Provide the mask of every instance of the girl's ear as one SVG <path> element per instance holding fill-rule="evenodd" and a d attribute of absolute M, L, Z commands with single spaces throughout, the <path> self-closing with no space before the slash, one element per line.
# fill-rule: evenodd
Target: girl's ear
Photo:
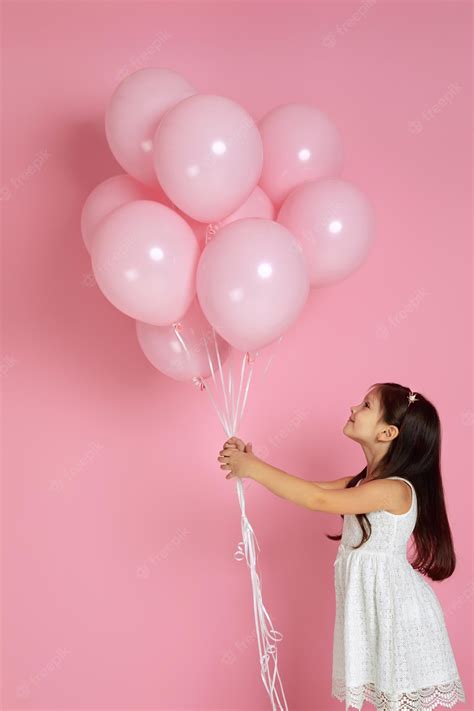
<path fill-rule="evenodd" d="M 379 434 L 382 435 L 381 439 L 387 441 L 393 440 L 394 439 L 398 436 L 399 432 L 398 428 L 394 425 L 388 425 L 387 424 L 386 429 L 382 430 Z"/>

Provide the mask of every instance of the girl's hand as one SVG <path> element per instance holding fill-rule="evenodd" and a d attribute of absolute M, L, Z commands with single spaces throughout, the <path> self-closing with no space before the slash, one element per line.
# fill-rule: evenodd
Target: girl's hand
<path fill-rule="evenodd" d="M 230 470 L 225 478 L 228 479 L 236 477 L 243 478 L 249 477 L 250 465 L 253 460 L 257 459 L 252 450 L 252 445 L 249 441 L 246 446 L 242 441 L 237 438 L 231 438 L 231 440 L 238 440 L 226 447 L 227 441 L 224 445 L 224 449 L 219 452 L 218 462 L 222 462 L 220 468 L 226 470 Z M 238 443 L 244 446 L 245 450 L 241 449 Z"/>
<path fill-rule="evenodd" d="M 245 451 L 245 445 L 243 441 L 237 437 L 233 436 L 224 443 L 224 448 L 236 448 L 240 451 Z"/>

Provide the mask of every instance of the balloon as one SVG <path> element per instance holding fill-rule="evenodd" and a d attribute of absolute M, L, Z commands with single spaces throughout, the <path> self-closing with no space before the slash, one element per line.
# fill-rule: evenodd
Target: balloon
<path fill-rule="evenodd" d="M 153 138 L 158 124 L 165 112 L 183 99 L 196 93 L 196 89 L 183 77 L 172 69 L 153 67 L 145 67 L 127 76 L 115 89 L 106 111 L 105 122 L 106 137 L 113 155 L 125 171 L 139 180 L 150 185 L 157 185 L 157 180 L 153 165 Z"/>
<path fill-rule="evenodd" d="M 326 178 L 318 181 L 307 182 L 293 190 L 284 202 L 278 214 L 277 221 L 287 227 L 299 241 L 307 259 L 312 286 L 323 286 L 343 279 L 358 268 L 367 256 L 373 241 L 374 223 L 374 216 L 372 207 L 365 195 L 350 182 L 337 178 Z"/>
<path fill-rule="evenodd" d="M 176 325 L 177 333 L 173 325 L 161 326 L 156 326 L 136 320 L 136 331 L 140 346 L 148 360 L 159 370 L 166 375 L 180 381 L 186 381 L 195 378 L 206 378 L 211 374 L 209 363 L 209 355 L 215 372 L 220 370 L 215 345 L 216 341 L 222 365 L 225 362 L 231 350 L 230 345 L 214 332 L 204 315 L 196 297 L 187 312 Z"/>
<path fill-rule="evenodd" d="M 172 202 L 188 215 L 200 222 L 210 222 L 224 218 L 239 207 L 248 197 L 257 184 L 260 177 L 263 160 L 263 147 L 259 131 L 251 116 L 238 104 L 223 96 L 199 94 L 187 98 L 168 111 L 159 124 L 154 139 L 154 163 L 156 174 L 162 187 Z"/>
<path fill-rule="evenodd" d="M 195 296 L 195 275 L 199 254 L 197 239 L 189 225 L 171 209 L 159 203 L 146 200 L 137 200 L 116 208 L 100 222 L 94 234 L 91 257 L 94 275 L 101 290 L 114 306 L 129 316 L 156 325 L 162 326 L 175 322 L 185 314 Z"/>
<path fill-rule="evenodd" d="M 276 222 L 260 218 L 244 218 L 231 223 L 222 228 L 204 249 L 199 260 L 196 277 L 197 295 L 205 316 L 223 338 L 237 349 L 250 352 L 264 347 L 282 335 L 297 318 L 307 299 L 310 286 L 306 261 L 301 247 L 295 237 L 284 227 Z"/>
<path fill-rule="evenodd" d="M 229 223 L 245 217 L 259 217 L 273 220 L 275 217 L 275 209 L 268 197 L 260 187 L 256 186 L 250 195 L 238 209 L 223 219 L 215 223 L 204 223 L 196 221 L 191 218 L 177 208 L 176 211 L 188 221 L 196 236 L 202 250 L 207 243 L 220 228 Z"/>
<path fill-rule="evenodd" d="M 260 184 L 278 209 L 290 191 L 303 182 L 327 176 L 335 176 L 340 173 L 343 161 L 343 153 L 342 140 L 339 132 L 327 115 L 318 109 L 308 105 L 292 103 L 279 106 L 269 111 L 258 123 L 262 137 L 264 149 L 264 160 Z"/>
<path fill-rule="evenodd" d="M 142 199 L 154 200 L 165 204 L 170 202 L 159 186 L 154 188 L 147 186 L 126 174 L 120 174 L 107 179 L 95 187 L 88 196 L 84 204 L 81 215 L 81 231 L 86 248 L 90 252 L 94 230 L 101 219 L 111 212 L 115 208 L 132 201 Z"/>

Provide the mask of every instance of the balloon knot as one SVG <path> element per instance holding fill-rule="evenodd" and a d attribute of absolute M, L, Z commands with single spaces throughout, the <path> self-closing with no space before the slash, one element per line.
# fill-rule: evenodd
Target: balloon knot
<path fill-rule="evenodd" d="M 217 232 L 219 227 L 218 223 L 209 223 L 206 228 L 205 242 L 208 243 Z"/>
<path fill-rule="evenodd" d="M 195 386 L 199 386 L 200 390 L 201 391 L 205 389 L 205 386 L 203 382 L 202 378 L 198 377 L 199 376 L 194 376 L 192 379 L 192 381 Z"/>

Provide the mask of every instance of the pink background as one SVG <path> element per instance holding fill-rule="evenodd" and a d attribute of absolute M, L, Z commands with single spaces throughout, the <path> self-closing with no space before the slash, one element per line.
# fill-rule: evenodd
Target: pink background
<path fill-rule="evenodd" d="M 268 709 L 270 704 L 260 679 L 248 570 L 232 558 L 241 534 L 235 481 L 226 481 L 216 459 L 225 436 L 205 393 L 155 372 L 138 347 L 133 321 L 114 309 L 90 279 L 91 265 L 80 234 L 80 212 L 87 194 L 102 180 L 121 171 L 106 144 L 103 118 L 108 99 L 121 77 L 143 66 L 168 66 L 183 74 L 203 92 L 222 94 L 240 102 L 257 119 L 278 103 L 305 102 L 325 110 L 343 134 L 346 156 L 343 175 L 367 193 L 377 209 L 377 243 L 365 266 L 342 283 L 313 293 L 303 314 L 278 346 L 267 350 L 254 382 L 240 435 L 273 464 L 308 479 L 323 480 L 356 473 L 366 464 L 361 449 L 341 433 L 351 405 L 358 402 L 373 381 L 398 381 L 430 397 L 440 412 L 443 430 L 442 463 L 447 506 L 458 559 L 455 575 L 442 583 L 431 583 L 441 602 L 470 708 L 472 649 L 472 435 L 473 431 L 471 297 L 471 148 L 470 3 L 399 3 L 378 1 L 370 3 L 246 3 L 4 2 L 3 165 L 1 188 L 5 296 L 2 346 L 3 426 L 3 707 L 10 709 Z M 261 547 L 259 561 L 266 607 L 284 639 L 279 645 L 279 667 L 291 711 L 341 709 L 330 693 L 334 612 L 333 566 L 337 545 L 323 534 L 341 532 L 341 517 L 297 508 L 255 484 L 247 486 L 248 513 Z"/>

